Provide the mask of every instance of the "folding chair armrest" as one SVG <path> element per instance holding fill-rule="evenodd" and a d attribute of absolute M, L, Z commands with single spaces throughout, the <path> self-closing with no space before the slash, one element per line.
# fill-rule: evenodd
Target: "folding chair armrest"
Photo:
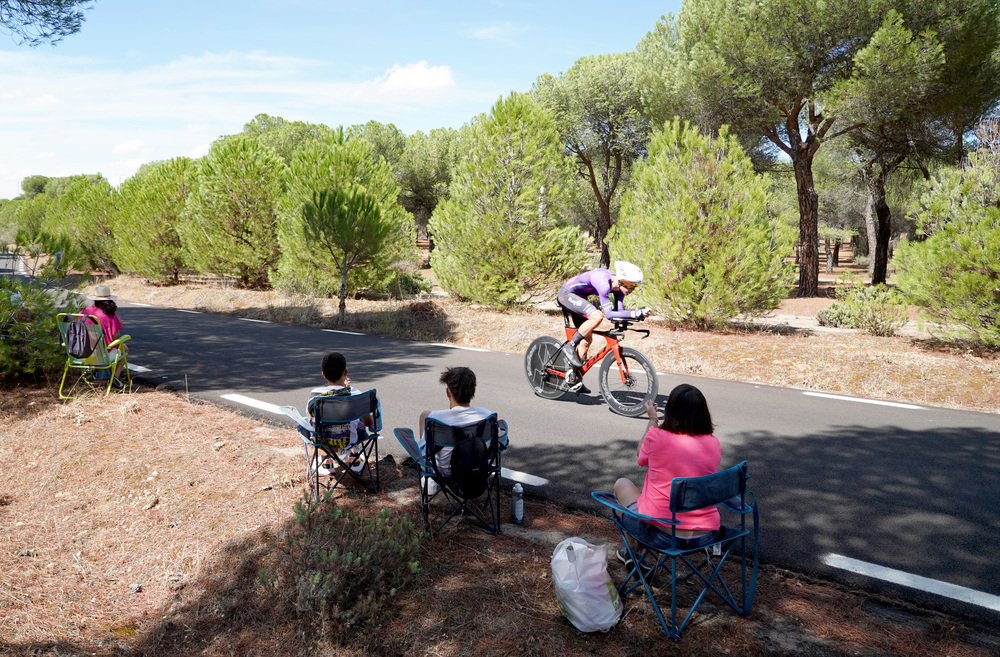
<path fill-rule="evenodd" d="M 664 518 L 658 518 L 639 513 L 628 508 L 620 504 L 612 492 L 602 491 L 592 492 L 593 499 L 617 511 L 621 514 L 631 516 L 646 522 L 653 522 L 668 525 L 680 525 L 680 522 Z"/>
<path fill-rule="evenodd" d="M 498 442 L 501 453 L 507 449 L 509 443 L 508 430 L 508 425 L 506 421 L 501 419 L 502 420 L 498 420 L 499 433 L 498 438 Z"/>
<path fill-rule="evenodd" d="M 429 465 L 425 455 L 421 451 L 418 444 L 412 429 L 406 428 L 394 428 L 393 432 L 398 441 L 408 454 L 418 465 L 423 470 L 429 469 Z"/>
<path fill-rule="evenodd" d="M 131 336 L 126 334 L 126 335 L 121 336 L 107 345 L 106 347 L 109 351 L 117 347 L 131 339 Z"/>
<path fill-rule="evenodd" d="M 752 512 L 752 507 L 744 502 L 738 497 L 734 497 L 722 502 L 722 506 L 724 506 L 727 511 L 738 514 L 746 514 Z"/>
<path fill-rule="evenodd" d="M 294 421 L 303 429 L 311 433 L 315 432 L 314 426 L 305 418 L 301 414 L 295 406 L 280 406 L 279 410 Z"/>

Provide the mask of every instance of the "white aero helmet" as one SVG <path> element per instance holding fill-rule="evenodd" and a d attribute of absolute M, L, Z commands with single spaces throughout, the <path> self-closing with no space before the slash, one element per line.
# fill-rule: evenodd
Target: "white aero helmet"
<path fill-rule="evenodd" d="M 617 279 L 636 286 L 642 284 L 644 279 L 642 270 L 632 263 L 624 261 L 617 261 L 614 263 L 615 271 L 615 275 Z"/>

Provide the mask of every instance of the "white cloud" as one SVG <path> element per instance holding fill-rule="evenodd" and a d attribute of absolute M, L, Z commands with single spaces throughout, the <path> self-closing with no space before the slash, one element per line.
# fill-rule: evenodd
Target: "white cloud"
<path fill-rule="evenodd" d="M 358 85 L 351 98 L 366 102 L 388 101 L 402 103 L 414 102 L 425 103 L 430 101 L 441 102 L 442 96 L 455 88 L 455 79 L 451 68 L 447 66 L 430 66 L 425 60 L 414 64 L 401 65 L 397 64 L 388 69 L 384 75 Z"/>
<path fill-rule="evenodd" d="M 116 185 L 133 174 L 141 163 L 184 155 L 202 157 L 216 137 L 241 131 L 245 123 L 260 113 L 334 126 L 377 120 L 394 123 L 404 131 L 458 125 L 486 109 L 502 91 L 460 88 L 451 66 L 424 62 L 395 64 L 379 76 L 365 80 L 347 79 L 342 69 L 314 60 L 253 52 L 206 53 L 132 71 L 88 58 L 57 56 L 41 50 L 0 52 L 0 199 L 20 195 L 20 181 L 27 175 L 59 176 L 100 172 Z"/>
<path fill-rule="evenodd" d="M 142 140 L 134 139 L 122 143 L 112 149 L 112 153 L 119 154 L 137 153 L 142 151 L 143 144 Z"/>
<path fill-rule="evenodd" d="M 207 155 L 210 149 L 210 144 L 206 143 L 204 144 L 199 144 L 188 153 L 188 157 L 195 158 L 199 158 Z"/>

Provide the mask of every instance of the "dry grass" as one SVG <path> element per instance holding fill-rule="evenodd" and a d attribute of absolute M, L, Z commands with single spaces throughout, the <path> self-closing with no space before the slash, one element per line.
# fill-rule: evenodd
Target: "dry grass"
<path fill-rule="evenodd" d="M 647 601 L 640 595 L 630 596 L 621 623 L 609 634 L 583 635 L 559 615 L 550 580 L 549 562 L 554 542 L 572 534 L 616 545 L 612 523 L 583 513 L 568 513 L 553 505 L 528 501 L 524 528 L 493 537 L 456 523 L 420 550 L 423 576 L 415 587 L 399 594 L 374 630 L 344 648 L 303 636 L 301 619 L 274 611 L 255 583 L 256 573 L 273 560 L 301 490 L 302 465 L 297 436 L 217 408 L 189 404 L 168 393 L 142 392 L 56 404 L 49 390 L 17 388 L 0 391 L 0 470 L 6 474 L 0 487 L 0 654 L 9 655 L 374 655 L 645 655 L 651 646 L 671 648 L 679 654 L 814 655 L 870 654 L 985 657 L 998 644 L 953 620 L 928 612 L 903 614 L 843 590 L 771 568 L 762 570 L 754 612 L 745 620 L 709 602 L 677 647 L 665 639 Z M 412 472 L 387 460 L 381 465 L 385 492 L 374 498 L 351 489 L 335 501 L 366 515 L 384 508 L 416 516 L 416 479 Z M 625 569 L 612 559 L 611 576 L 620 581 Z"/>

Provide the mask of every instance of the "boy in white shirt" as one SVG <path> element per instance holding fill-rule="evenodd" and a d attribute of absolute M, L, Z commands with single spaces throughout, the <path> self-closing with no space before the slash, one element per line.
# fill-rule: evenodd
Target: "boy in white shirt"
<path fill-rule="evenodd" d="M 448 409 L 432 411 L 425 411 L 421 413 L 418 426 L 423 428 L 425 421 L 428 417 L 452 426 L 464 426 L 489 417 L 493 413 L 485 408 L 470 405 L 476 391 L 476 377 L 473 371 L 466 367 L 450 367 L 445 370 L 438 380 L 446 386 L 445 392 L 450 404 Z M 438 469 L 443 476 L 451 476 L 451 454 L 454 447 L 443 447 L 437 452 L 436 461 Z M 422 435 L 418 445 L 423 454 L 425 448 L 425 437 Z"/>

